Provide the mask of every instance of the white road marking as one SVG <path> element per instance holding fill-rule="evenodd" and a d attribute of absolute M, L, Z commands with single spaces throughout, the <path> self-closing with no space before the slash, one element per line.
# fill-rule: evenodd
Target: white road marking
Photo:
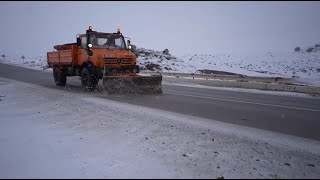
<path fill-rule="evenodd" d="M 292 109 L 299 110 L 311 111 L 316 112 L 320 112 L 320 110 L 316 109 L 312 109 L 306 108 L 297 107 L 281 105 L 270 104 L 262 103 L 252 102 L 248 101 L 234 100 L 230 99 L 220 98 L 205 96 L 194 95 L 188 94 L 184 94 L 172 92 L 162 92 L 166 94 L 177 95 L 191 97 L 207 99 L 216 100 L 226 101 L 233 102 L 243 103 L 250 104 L 266 106 L 277 107 Z"/>

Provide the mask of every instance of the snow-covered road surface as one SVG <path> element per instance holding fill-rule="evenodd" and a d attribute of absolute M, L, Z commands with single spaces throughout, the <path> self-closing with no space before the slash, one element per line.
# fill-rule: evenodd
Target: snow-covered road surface
<path fill-rule="evenodd" d="M 128 104 L 96 97 L 88 93 L 74 93 L 63 90 L 53 89 L 6 79 L 0 77 L 0 178 L 7 178 L 216 178 L 220 176 L 227 178 L 320 178 L 320 141 L 313 140 L 262 130 L 230 124 L 212 120 Z"/>

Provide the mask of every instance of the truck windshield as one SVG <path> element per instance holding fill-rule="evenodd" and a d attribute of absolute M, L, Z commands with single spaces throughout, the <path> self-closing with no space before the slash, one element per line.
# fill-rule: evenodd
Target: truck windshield
<path fill-rule="evenodd" d="M 90 41 L 92 44 L 94 49 L 95 48 L 99 48 L 114 49 L 126 49 L 125 41 L 124 40 L 123 36 L 118 34 L 100 33 L 94 33 L 90 34 Z"/>

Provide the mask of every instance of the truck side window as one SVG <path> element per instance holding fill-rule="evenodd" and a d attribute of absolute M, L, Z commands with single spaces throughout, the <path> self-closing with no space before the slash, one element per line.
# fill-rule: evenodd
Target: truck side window
<path fill-rule="evenodd" d="M 86 45 L 87 39 L 86 37 L 81 37 L 81 47 L 84 49 L 86 49 Z"/>
<path fill-rule="evenodd" d="M 116 47 L 125 48 L 124 43 L 123 45 L 123 40 L 121 38 L 117 38 L 116 40 L 115 38 L 115 43 Z"/>
<path fill-rule="evenodd" d="M 98 45 L 101 46 L 102 46 L 107 43 L 107 38 L 98 38 Z"/>

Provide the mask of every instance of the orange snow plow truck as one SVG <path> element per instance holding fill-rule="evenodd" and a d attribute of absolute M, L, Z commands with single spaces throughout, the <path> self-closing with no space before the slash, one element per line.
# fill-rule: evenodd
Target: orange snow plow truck
<path fill-rule="evenodd" d="M 161 85 L 162 81 L 162 76 L 160 75 L 143 76 L 139 75 L 139 67 L 136 63 L 136 56 L 131 50 L 130 40 L 128 39 L 126 45 L 125 38 L 118 28 L 116 33 L 109 33 L 93 31 L 90 25 L 85 34 L 78 34 L 76 38 L 76 43 L 72 43 L 54 46 L 54 52 L 47 52 L 47 62 L 49 67 L 53 68 L 53 76 L 57 86 L 65 86 L 66 82 L 67 76 L 77 76 L 81 77 L 82 88 L 89 91 L 92 91 L 98 87 L 99 79 L 102 79 L 103 90 L 109 93 L 140 93 L 162 93 L 162 89 Z"/>

